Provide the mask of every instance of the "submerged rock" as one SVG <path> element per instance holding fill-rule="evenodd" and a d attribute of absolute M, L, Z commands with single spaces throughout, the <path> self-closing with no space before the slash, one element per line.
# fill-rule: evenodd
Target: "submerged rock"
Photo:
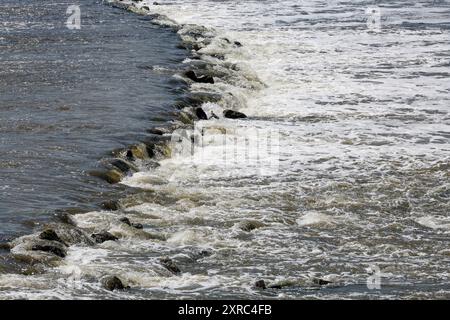
<path fill-rule="evenodd" d="M 240 112 L 232 110 L 225 110 L 223 113 L 223 114 L 225 118 L 234 119 L 241 119 L 246 118 L 248 117 L 244 114 Z"/>
<path fill-rule="evenodd" d="M 258 280 L 259 281 L 256 281 L 254 286 L 256 287 L 254 288 L 260 289 L 264 289 L 262 290 L 266 289 L 266 285 L 264 280 Z"/>
<path fill-rule="evenodd" d="M 312 280 L 314 284 L 321 286 L 327 285 L 332 283 L 333 282 L 329 281 L 323 279 L 317 278 L 315 278 Z"/>
<path fill-rule="evenodd" d="M 185 76 L 191 80 L 198 83 L 206 83 L 213 84 L 215 83 L 213 77 L 211 76 L 205 75 L 198 77 L 194 71 L 190 70 L 185 73 Z"/>
<path fill-rule="evenodd" d="M 248 221 L 243 221 L 237 226 L 242 230 L 248 232 L 252 232 L 250 231 L 266 226 L 261 222 L 253 220 L 246 220 Z"/>
<path fill-rule="evenodd" d="M 295 286 L 299 284 L 298 281 L 288 280 L 283 280 L 272 284 L 268 285 L 268 288 L 271 289 L 281 289 L 289 287 L 291 287 Z"/>
<path fill-rule="evenodd" d="M 4 241 L 0 241 L 0 250 L 4 250 L 9 251 L 11 248 L 11 246 L 9 242 Z"/>
<path fill-rule="evenodd" d="M 164 131 L 160 129 L 156 128 L 150 128 L 152 129 L 148 129 L 147 132 L 151 134 L 158 135 L 163 135 L 164 133 Z"/>
<path fill-rule="evenodd" d="M 175 274 L 177 274 L 181 273 L 181 271 L 178 267 L 173 261 L 173 260 L 168 257 L 164 257 L 160 259 L 160 262 L 166 269 Z"/>
<path fill-rule="evenodd" d="M 121 206 L 119 201 L 117 200 L 108 200 L 101 203 L 101 207 L 106 210 L 115 211 L 121 209 Z"/>
<path fill-rule="evenodd" d="M 143 229 L 143 225 L 140 223 L 132 223 L 132 227 L 136 228 L 137 229 Z"/>
<path fill-rule="evenodd" d="M 131 223 L 131 221 L 126 217 L 124 217 L 119 220 L 119 221 L 137 229 L 143 229 L 143 225 L 139 223 Z"/>
<path fill-rule="evenodd" d="M 97 243 L 102 243 L 108 241 L 116 241 L 119 239 L 107 231 L 102 231 L 102 232 L 94 234 L 91 235 L 92 239 Z"/>
<path fill-rule="evenodd" d="M 33 245 L 31 249 L 33 251 L 42 251 L 51 253 L 62 258 L 64 258 L 67 254 L 65 250 L 61 247 L 56 245 L 48 244 L 35 244 L 37 245 Z"/>
<path fill-rule="evenodd" d="M 115 276 L 109 276 L 105 278 L 104 278 L 102 282 L 103 287 L 109 291 L 120 290 L 128 289 L 129 288 L 128 286 L 124 286 L 123 282 L 117 277 Z"/>

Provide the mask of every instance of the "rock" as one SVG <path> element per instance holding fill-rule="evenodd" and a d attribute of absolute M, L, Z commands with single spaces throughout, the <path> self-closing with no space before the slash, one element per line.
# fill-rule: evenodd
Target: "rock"
<path fill-rule="evenodd" d="M 139 145 L 134 145 L 130 147 L 126 154 L 127 160 L 132 161 L 133 161 L 136 159 L 141 159 L 141 160 L 145 159 L 149 157 L 146 146 L 143 144 L 137 144 Z"/>
<path fill-rule="evenodd" d="M 124 217 L 119 220 L 119 221 L 137 229 L 143 229 L 143 225 L 139 223 L 131 223 L 129 219 L 126 217 Z"/>
<path fill-rule="evenodd" d="M 203 258 L 211 256 L 213 253 L 211 251 L 207 250 L 201 250 L 197 252 L 198 259 L 199 258 Z"/>
<path fill-rule="evenodd" d="M 119 219 L 119 221 L 128 225 L 131 226 L 131 222 L 130 221 L 127 217 L 122 217 L 124 218 Z"/>
<path fill-rule="evenodd" d="M 94 243 L 88 234 L 83 230 L 75 226 L 67 224 L 61 223 L 53 223 L 45 225 L 45 228 L 54 230 L 63 243 L 67 245 L 72 245 L 79 244 L 90 245 L 88 246 L 94 245 Z"/>
<path fill-rule="evenodd" d="M 92 239 L 97 243 L 102 243 L 108 241 L 116 241 L 119 239 L 107 231 L 102 231 L 102 232 L 94 234 L 91 235 Z"/>
<path fill-rule="evenodd" d="M 188 255 L 191 261 L 195 261 L 211 256 L 213 253 L 211 251 L 204 249 L 200 249 L 202 250 L 196 250 L 192 252 Z"/>
<path fill-rule="evenodd" d="M 138 171 L 138 169 L 132 164 L 124 160 L 120 159 L 115 159 L 111 162 L 111 166 L 112 165 L 118 169 L 123 173 L 127 173 L 131 171 Z"/>
<path fill-rule="evenodd" d="M 108 200 L 101 203 L 101 207 L 106 210 L 115 211 L 119 210 L 121 207 L 120 202 L 117 200 Z"/>
<path fill-rule="evenodd" d="M 279 281 L 273 284 L 268 285 L 268 288 L 271 289 L 279 289 L 291 287 L 298 285 L 298 283 L 297 281 L 289 280 L 281 280 L 283 281 Z"/>
<path fill-rule="evenodd" d="M 109 170 L 105 175 L 105 177 L 106 181 L 112 184 L 114 184 L 118 183 L 122 180 L 123 176 L 121 172 L 115 169 L 111 169 L 113 170 Z"/>
<path fill-rule="evenodd" d="M 57 246 L 51 245 L 41 245 L 37 244 L 39 245 L 33 245 L 31 249 L 33 251 L 42 251 L 51 253 L 62 258 L 64 258 L 67 254 L 65 250 Z"/>
<path fill-rule="evenodd" d="M 246 118 L 248 117 L 244 114 L 240 112 L 232 110 L 225 110 L 223 113 L 223 114 L 225 118 L 234 119 L 241 119 Z"/>
<path fill-rule="evenodd" d="M 260 228 L 266 226 L 262 223 L 258 221 L 250 220 L 246 220 L 248 221 L 243 221 L 240 223 L 239 224 L 239 228 L 244 231 L 249 232 L 258 228 Z"/>
<path fill-rule="evenodd" d="M 11 244 L 8 242 L 2 240 L 1 242 L 0 240 L 0 250 L 2 250 L 9 251 L 11 248 Z"/>
<path fill-rule="evenodd" d="M 43 240 L 47 240 L 59 242 L 66 246 L 68 245 L 62 240 L 61 239 L 53 229 L 45 229 L 44 231 L 40 233 L 39 238 Z"/>
<path fill-rule="evenodd" d="M 164 257 L 160 259 L 161 264 L 166 268 L 166 269 L 175 274 L 177 274 L 181 273 L 181 271 L 178 267 L 173 261 L 173 260 L 167 257 Z"/>
<path fill-rule="evenodd" d="M 254 288 L 260 289 L 264 289 L 262 290 L 266 289 L 266 285 L 264 280 L 258 280 L 259 281 L 256 281 L 254 286 L 256 287 Z"/>
<path fill-rule="evenodd" d="M 132 223 L 132 225 L 131 226 L 137 229 L 143 229 L 143 225 L 140 223 Z"/>
<path fill-rule="evenodd" d="M 150 11 L 150 8 L 147 6 L 143 6 L 142 9 L 148 11 Z"/>
<path fill-rule="evenodd" d="M 158 162 L 154 161 L 149 161 L 145 163 L 144 166 L 146 170 L 152 170 L 157 168 L 161 166 L 160 165 Z"/>
<path fill-rule="evenodd" d="M 242 43 L 238 42 L 240 41 L 236 41 L 235 40 L 234 45 L 238 47 L 242 47 L 243 46 Z"/>
<path fill-rule="evenodd" d="M 123 173 L 116 169 L 114 169 L 107 171 L 108 172 L 94 170 L 89 172 L 90 175 L 96 177 L 100 178 L 108 182 L 109 183 L 114 184 L 120 182 L 123 177 Z"/>
<path fill-rule="evenodd" d="M 151 156 L 153 158 L 157 160 L 166 158 L 171 157 L 172 149 L 171 151 L 170 144 L 170 139 L 172 138 L 168 137 L 170 138 L 166 141 L 152 142 L 154 141 L 147 142 L 147 151 Z M 155 168 L 161 166 L 155 161 L 151 162 L 147 161 L 146 160 L 146 165 L 151 165 Z"/>
<path fill-rule="evenodd" d="M 122 290 L 130 288 L 128 286 L 126 287 L 118 277 L 114 276 L 109 276 L 104 279 L 103 279 L 102 283 L 104 288 L 110 291 L 118 290 Z"/>
<path fill-rule="evenodd" d="M 276 284 L 272 284 L 271 286 L 270 284 L 268 288 L 271 289 L 282 289 L 283 287 L 282 285 Z"/>
<path fill-rule="evenodd" d="M 130 161 L 134 161 L 135 160 L 133 154 L 131 150 L 127 150 L 126 154 L 126 158 Z"/>
<path fill-rule="evenodd" d="M 213 84 L 215 83 L 213 78 L 214 77 L 205 75 L 198 77 L 194 71 L 190 70 L 185 73 L 185 76 L 191 80 L 198 83 L 206 83 Z"/>
<path fill-rule="evenodd" d="M 327 285 L 332 283 L 333 282 L 322 279 L 318 278 L 314 278 L 313 281 L 314 284 L 321 286 Z"/>
<path fill-rule="evenodd" d="M 201 120 L 208 120 L 208 116 L 207 115 L 203 109 L 199 107 L 200 108 L 196 108 L 195 112 L 197 117 Z"/>
<path fill-rule="evenodd" d="M 146 131 L 151 134 L 158 135 L 163 135 L 164 133 L 161 129 L 153 128 L 149 129 Z"/>

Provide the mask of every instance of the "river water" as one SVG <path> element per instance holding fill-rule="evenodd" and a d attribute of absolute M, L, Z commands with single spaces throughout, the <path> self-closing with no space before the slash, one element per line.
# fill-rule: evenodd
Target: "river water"
<path fill-rule="evenodd" d="M 0 298 L 280 298 L 449 298 L 450 235 L 450 84 L 450 4 L 446 1 L 198 1 L 144 1 L 134 6 L 143 9 L 133 14 L 85 0 L 86 6 L 92 10 L 92 30 L 71 33 L 61 28 L 54 33 L 72 35 L 89 46 L 70 50 L 66 41 L 55 42 L 56 35 L 44 36 L 46 51 L 53 46 L 62 56 L 52 58 L 39 69 L 20 85 L 21 61 L 40 61 L 39 49 L 14 43 L 1 52 L 3 65 L 12 65 L 1 78 L 2 159 L 2 228 L 4 234 L 27 231 L 18 221 L 47 219 L 51 211 L 63 207 L 84 207 L 86 213 L 72 215 L 77 226 L 91 231 L 108 230 L 121 238 L 92 247 L 69 247 L 67 256 L 58 266 L 36 275 L 6 272 L 0 275 Z M 114 188 L 137 193 L 118 213 L 88 208 L 111 187 L 79 174 L 105 157 L 112 148 L 142 140 L 146 128 L 156 124 L 151 119 L 170 110 L 172 98 L 185 89 L 174 90 L 178 71 L 199 62 L 177 47 L 178 37 L 169 29 L 175 27 L 184 42 L 197 43 L 201 60 L 210 63 L 216 84 L 192 83 L 190 91 L 215 93 L 227 98 L 202 105 L 209 112 L 233 107 L 249 116 L 242 120 L 219 119 L 204 121 L 220 129 L 210 136 L 200 157 L 175 156 L 159 161 L 160 166 L 130 175 Z M 255 135 L 255 130 L 277 133 L 277 166 L 275 171 L 272 162 L 258 162 L 258 171 L 246 163 L 227 161 L 219 154 L 223 128 L 230 129 L 228 139 Z M 55 71 L 55 60 L 67 67 L 71 58 L 64 49 L 86 55 L 74 76 Z M 111 292 L 104 290 L 98 280 L 105 275 L 118 275 L 131 289 Z M 167 255 L 181 268 L 181 274 L 175 276 L 163 268 L 158 260 Z M 123 215 L 144 225 L 144 233 L 125 228 L 116 220 Z M 282 288 L 254 289 L 256 279 Z M 50 155 L 44 142 L 63 149 Z M 378 278 L 379 290 L 366 284 Z M 55 174 L 53 160 L 63 166 Z M 258 227 L 250 231 L 242 226 L 248 223 Z M 232 65 L 233 75 L 222 77 Z M 331 282 L 326 285 L 318 285 L 318 279 Z M 10 32 L 1 41 L 12 41 Z M 54 111 L 67 104 L 69 110 Z M 71 88 L 61 93 L 54 88 Z M 98 70 L 88 63 L 101 64 Z M 101 41 L 102 54 L 96 54 Z M 200 30 L 201 36 L 190 36 Z"/>

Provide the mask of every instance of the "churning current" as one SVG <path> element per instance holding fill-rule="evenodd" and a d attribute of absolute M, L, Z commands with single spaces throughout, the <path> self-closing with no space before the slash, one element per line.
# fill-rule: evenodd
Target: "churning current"
<path fill-rule="evenodd" d="M 94 30 L 68 33 L 83 43 L 91 43 L 90 47 L 80 47 L 63 37 L 58 45 L 56 34 L 45 35 L 46 51 L 76 50 L 79 58 L 72 60 L 68 53 L 29 65 L 23 61 L 36 60 L 37 49 L 13 41 L 11 32 L 2 35 L 2 64 L 9 67 L 1 70 L 2 185 L 7 211 L 0 217 L 11 229 L 35 197 L 42 213 L 65 207 L 84 207 L 84 212 L 70 214 L 69 220 L 74 229 L 99 241 L 92 245 L 85 240 L 41 254 L 33 234 L 10 241 L 10 252 L 3 253 L 8 266 L 0 275 L 0 298 L 109 298 L 113 299 L 194 298 L 295 298 L 449 298 L 450 168 L 450 36 L 450 4 L 446 1 L 206 1 L 106 1 L 120 6 L 121 10 L 85 1 L 87 7 L 95 6 L 96 14 L 88 15 Z M 81 178 L 80 170 L 105 160 L 112 149 L 146 140 L 145 129 L 152 127 L 151 134 L 170 139 L 177 127 L 195 133 L 192 124 L 205 127 L 201 156 L 170 153 L 155 158 L 136 147 L 114 156 L 133 163 L 134 169 L 121 176 L 113 188 L 97 177 Z M 271 161 L 250 163 L 223 158 L 223 144 L 247 136 L 249 141 L 258 140 L 266 132 L 277 132 L 276 169 Z M 111 211 L 94 207 L 107 189 L 121 189 L 110 196 L 119 202 Z M 69 105 L 60 112 L 83 110 L 79 124 L 60 125 L 77 117 L 55 111 L 62 105 Z M 81 68 L 74 75 L 55 71 L 56 61 L 66 68 L 73 62 Z M 47 131 L 62 132 L 50 146 L 64 148 L 43 152 L 42 143 L 55 136 Z M 116 276 L 127 289 L 114 290 L 104 282 Z M 50 164 L 64 156 L 71 158 L 61 170 Z M 27 266 L 30 256 L 33 261 L 46 258 L 44 266 Z M 230 118 L 227 110 L 237 111 L 247 116 Z M 111 45 L 101 55 L 97 41 Z M 62 238 L 66 229 L 53 226 Z M 202 77 L 190 76 L 184 71 L 193 70 Z M 33 175 L 19 190 L 20 180 Z M 67 85 L 72 91 L 54 94 Z M 88 65 L 95 58 L 101 69 Z M 40 221 L 32 214 L 24 214 L 29 220 Z M 42 230 L 36 225 L 32 231 L 38 236 Z M 19 80 L 28 73 L 32 80 Z M 23 261 L 15 267 L 14 257 Z M 12 0 L 5 8 L 15 8 Z M 35 22 L 42 27 L 42 17 Z M 71 148 L 78 140 L 81 146 Z"/>

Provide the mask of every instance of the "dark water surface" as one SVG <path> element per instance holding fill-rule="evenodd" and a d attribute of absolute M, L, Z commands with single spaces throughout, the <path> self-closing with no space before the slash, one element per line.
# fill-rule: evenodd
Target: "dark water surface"
<path fill-rule="evenodd" d="M 119 9 L 107 6 L 96 0 L 82 0 L 77 2 L 81 9 L 81 30 L 69 30 L 65 25 L 68 16 L 65 11 L 74 1 L 2 0 L 0 4 L 0 239 L 27 232 L 31 229 L 31 221 L 47 220 L 58 209 L 70 207 L 93 208 L 112 188 L 103 181 L 89 176 L 87 171 L 99 165 L 98 161 L 112 150 L 145 138 L 145 129 L 167 118 L 173 101 L 177 93 L 169 83 L 170 73 L 155 72 L 152 66 L 158 65 L 162 68 L 173 68 L 184 59 L 185 51 L 177 49 L 178 37 L 172 31 L 152 24 L 147 19 Z"/>

